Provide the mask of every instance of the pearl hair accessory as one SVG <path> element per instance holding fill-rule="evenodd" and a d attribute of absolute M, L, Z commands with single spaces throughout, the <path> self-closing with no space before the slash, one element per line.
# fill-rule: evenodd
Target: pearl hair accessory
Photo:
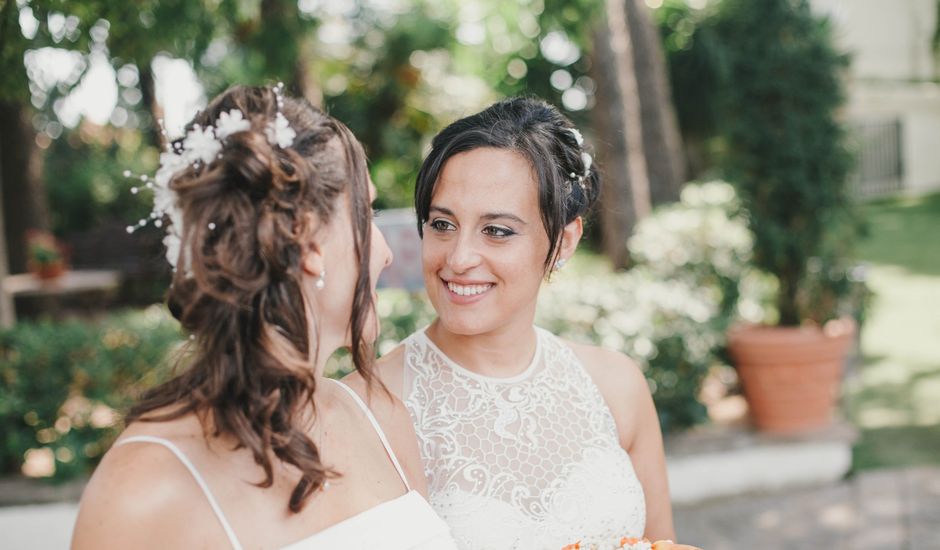
<path fill-rule="evenodd" d="M 169 186 L 170 181 L 183 170 L 191 167 L 197 169 L 207 166 L 220 157 L 226 139 L 236 133 L 251 130 L 251 123 L 239 109 L 233 109 L 221 113 L 213 125 L 204 128 L 196 123 L 181 142 L 170 143 L 161 119 L 160 126 L 167 147 L 160 155 L 158 169 L 153 177 L 133 174 L 128 169 L 123 172 L 124 177 L 140 179 L 145 188 L 153 190 L 153 206 L 149 217 L 157 228 L 164 226 L 164 219 L 168 217 L 170 224 L 163 242 L 166 248 L 166 259 L 175 271 L 182 246 L 182 212 L 178 204 L 178 195 Z M 271 145 L 285 149 L 292 146 L 296 133 L 290 126 L 283 114 L 283 83 L 279 83 L 272 88 L 276 98 L 277 108 L 275 119 L 265 126 L 265 136 Z M 141 219 L 134 225 L 127 226 L 126 231 L 131 234 L 148 223 L 148 219 Z M 186 248 L 184 260 L 185 269 L 188 274 L 191 268 L 191 255 Z M 131 188 L 131 194 L 137 194 L 140 189 L 136 186 Z M 207 227 L 213 231 L 217 225 L 211 221 Z"/>
<path fill-rule="evenodd" d="M 584 139 L 580 131 L 575 128 L 568 128 L 568 130 L 574 137 L 579 147 L 582 148 L 581 154 L 582 162 L 584 165 L 584 172 L 580 176 L 573 172 L 569 174 L 570 182 L 574 183 L 576 179 L 578 183 L 585 190 L 585 179 L 589 177 L 593 162 L 593 158 L 590 154 L 583 150 Z"/>

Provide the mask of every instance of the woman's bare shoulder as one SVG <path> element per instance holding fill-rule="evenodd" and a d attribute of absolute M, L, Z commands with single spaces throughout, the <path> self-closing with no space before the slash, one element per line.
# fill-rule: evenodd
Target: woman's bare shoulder
<path fill-rule="evenodd" d="M 417 442 L 417 438 L 410 413 L 402 401 L 392 392 L 386 392 L 377 380 L 369 386 L 359 372 L 346 377 L 342 380 L 366 402 L 385 434 L 408 479 L 410 486 L 426 496 L 426 483 Z"/>
<path fill-rule="evenodd" d="M 384 376 L 377 373 L 374 379 L 370 383 L 358 372 L 354 372 L 341 380 L 360 396 L 380 422 L 384 429 L 386 424 L 411 426 L 410 416 L 399 396 L 390 385 L 387 371 Z"/>
<path fill-rule="evenodd" d="M 563 340 L 574 352 L 591 376 L 600 387 L 614 385 L 618 390 L 649 391 L 643 373 L 639 365 L 626 354 L 598 346 Z"/>
<path fill-rule="evenodd" d="M 193 546 L 199 544 L 200 530 L 184 530 L 177 528 L 183 524 L 193 524 L 195 514 L 212 513 L 207 501 L 187 468 L 165 446 L 147 442 L 130 442 L 114 447 L 105 455 L 84 491 L 73 538 L 73 548 L 161 548 L 179 546 Z"/>

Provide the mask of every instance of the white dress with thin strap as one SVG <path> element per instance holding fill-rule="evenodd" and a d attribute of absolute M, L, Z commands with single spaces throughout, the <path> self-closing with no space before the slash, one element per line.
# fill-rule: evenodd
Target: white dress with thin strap
<path fill-rule="evenodd" d="M 537 328 L 537 347 L 531 364 L 521 374 L 508 378 L 493 378 L 471 372 L 450 359 L 420 330 L 405 340 L 403 401 L 413 417 L 428 483 L 430 504 L 449 525 L 461 550 L 556 550 L 580 540 L 582 547 L 614 548 L 621 537 L 643 537 L 645 522 L 645 498 L 628 453 L 620 446 L 616 424 L 597 386 L 569 346 L 547 331 Z"/>
<path fill-rule="evenodd" d="M 447 525 L 435 513 L 424 498 L 409 486 L 402 469 L 384 433 L 372 413 L 355 392 L 341 382 L 334 381 L 350 394 L 369 419 L 396 469 L 408 490 L 406 494 L 373 507 L 281 549 L 286 550 L 457 550 Z M 140 442 L 159 444 L 171 451 L 189 471 L 202 490 L 225 532 L 232 549 L 239 550 L 243 548 L 214 496 L 202 476 L 185 454 L 173 443 L 166 439 L 149 436 L 131 436 L 120 440 L 116 445 Z"/>

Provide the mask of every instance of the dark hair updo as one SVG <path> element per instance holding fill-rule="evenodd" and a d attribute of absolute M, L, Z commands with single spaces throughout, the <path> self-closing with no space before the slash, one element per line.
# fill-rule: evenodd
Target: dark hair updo
<path fill-rule="evenodd" d="M 579 143 L 580 135 L 569 120 L 553 106 L 539 99 L 516 97 L 503 100 L 478 113 L 458 120 L 450 124 L 433 138 L 431 151 L 425 159 L 418 174 L 415 191 L 415 203 L 419 234 L 423 235 L 423 226 L 428 221 L 433 192 L 446 163 L 454 155 L 482 147 L 488 147 L 513 150 L 521 154 L 530 162 L 537 182 L 539 206 L 544 228 L 549 238 L 550 247 L 543 266 L 547 271 L 554 262 L 563 230 L 566 225 L 589 211 L 598 198 L 599 180 L 596 168 L 587 166 L 586 152 Z"/>
<path fill-rule="evenodd" d="M 371 217 L 365 156 L 359 143 L 343 124 L 300 99 L 281 97 L 274 88 L 235 86 L 216 97 L 186 128 L 217 126 L 221 115 L 237 109 L 250 124 L 222 140 L 217 156 L 206 163 L 195 163 L 174 174 L 168 184 L 176 194 L 182 227 L 176 228 L 182 240 L 168 296 L 171 311 L 194 337 L 192 362 L 173 379 L 146 392 L 127 420 L 163 421 L 195 412 L 202 419 L 211 418 L 212 435 L 233 435 L 239 447 L 248 448 L 266 476 L 259 486 L 270 487 L 274 481 L 271 455 L 297 468 L 302 474 L 289 499 L 289 510 L 300 511 L 310 495 L 332 474 L 320 461 L 319 452 L 302 423 L 304 413 L 312 410 L 316 378 L 312 367 L 318 356 L 317 321 L 303 294 L 302 255 L 313 230 L 329 222 L 343 193 L 348 195 L 359 271 L 350 321 L 353 362 L 369 381 L 373 352 L 362 336 L 371 305 L 369 261 Z M 281 148 L 267 135 L 281 114 L 295 134 L 292 144 Z M 316 326 L 308 326 L 308 314 Z"/>

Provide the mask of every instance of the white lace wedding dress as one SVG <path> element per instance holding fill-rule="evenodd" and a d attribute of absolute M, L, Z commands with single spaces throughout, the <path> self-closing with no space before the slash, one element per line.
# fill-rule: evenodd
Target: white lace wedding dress
<path fill-rule="evenodd" d="M 580 540 L 583 548 L 590 544 L 612 549 L 623 536 L 642 537 L 645 523 L 645 497 L 628 454 L 620 447 L 615 423 L 602 395 L 572 350 L 557 337 L 538 328 L 534 360 L 522 374 L 509 378 L 492 378 L 473 373 L 446 357 L 421 330 L 405 339 L 403 400 L 414 420 L 429 486 L 431 505 L 449 525 L 459 547 L 464 550 L 557 549 Z"/>

